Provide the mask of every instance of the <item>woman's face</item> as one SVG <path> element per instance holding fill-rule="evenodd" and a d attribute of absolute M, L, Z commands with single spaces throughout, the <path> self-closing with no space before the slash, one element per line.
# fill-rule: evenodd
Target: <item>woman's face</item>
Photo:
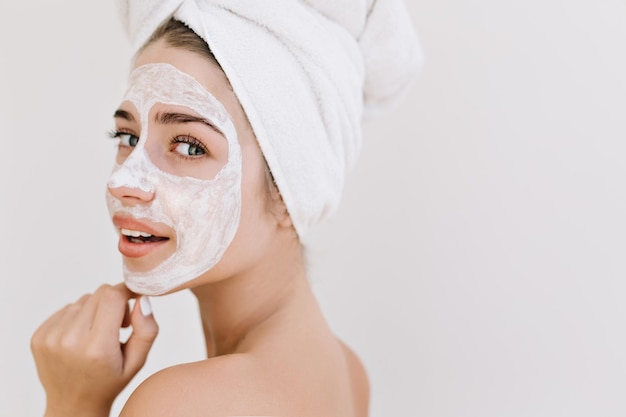
<path fill-rule="evenodd" d="M 206 58 L 185 50 L 167 46 L 162 40 L 147 47 L 137 58 L 126 95 L 115 115 L 115 135 L 120 141 L 114 170 L 108 184 L 107 200 L 112 219 L 120 234 L 118 247 L 124 258 L 124 274 L 127 285 L 135 292 L 156 295 L 226 277 L 262 256 L 263 241 L 271 239 L 274 222 L 266 207 L 264 161 L 246 117 L 225 76 L 219 67 Z"/>

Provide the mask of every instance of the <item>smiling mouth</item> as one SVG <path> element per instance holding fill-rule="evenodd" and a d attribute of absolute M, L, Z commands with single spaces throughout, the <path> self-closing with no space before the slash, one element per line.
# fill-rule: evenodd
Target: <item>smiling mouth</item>
<path fill-rule="evenodd" d="M 154 242 L 159 242 L 169 240 L 167 237 L 155 236 L 149 233 L 145 232 L 127 229 L 123 229 L 119 230 L 126 240 L 131 243 L 142 244 Z"/>

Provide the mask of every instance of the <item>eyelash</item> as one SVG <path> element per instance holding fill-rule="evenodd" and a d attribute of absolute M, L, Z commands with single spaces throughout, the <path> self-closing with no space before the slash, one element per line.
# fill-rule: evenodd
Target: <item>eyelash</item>
<path fill-rule="evenodd" d="M 190 135 L 179 135 L 171 138 L 170 140 L 170 144 L 173 148 L 176 144 L 185 143 L 194 146 L 200 149 L 204 152 L 203 156 L 208 156 L 209 152 L 205 145 L 202 142 Z M 182 158 L 192 160 L 198 159 L 197 157 L 189 156 L 178 154 Z"/>
<path fill-rule="evenodd" d="M 132 133 L 133 132 L 122 130 L 110 129 L 107 133 L 108 138 L 113 139 L 117 139 L 122 135 L 128 135 L 137 136 Z"/>
<path fill-rule="evenodd" d="M 204 152 L 204 155 L 209 155 L 209 151 L 204 144 L 192 136 L 190 135 L 178 135 L 171 138 L 169 142 L 171 146 L 181 143 L 185 143 L 199 148 Z M 107 136 L 112 139 L 118 139 L 122 135 L 134 135 L 132 132 L 112 129 L 107 132 Z M 181 155 L 179 154 L 180 157 L 186 159 L 198 159 L 194 157 Z"/>
<path fill-rule="evenodd" d="M 119 131 L 114 129 L 111 129 L 107 131 L 107 137 L 111 139 L 117 139 L 122 132 Z"/>

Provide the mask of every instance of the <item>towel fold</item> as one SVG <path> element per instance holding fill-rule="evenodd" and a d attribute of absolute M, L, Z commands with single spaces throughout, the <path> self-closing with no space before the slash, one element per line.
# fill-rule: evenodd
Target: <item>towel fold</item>
<path fill-rule="evenodd" d="M 346 174 L 353 165 L 361 148 L 363 116 L 370 116 L 399 98 L 413 82 L 423 59 L 418 40 L 402 0 L 120 0 L 121 17 L 134 49 L 139 50 L 157 27 L 172 16 L 183 22 L 207 42 L 230 82 L 247 116 L 299 235 L 303 236 L 309 228 L 330 215 L 339 204 Z"/>

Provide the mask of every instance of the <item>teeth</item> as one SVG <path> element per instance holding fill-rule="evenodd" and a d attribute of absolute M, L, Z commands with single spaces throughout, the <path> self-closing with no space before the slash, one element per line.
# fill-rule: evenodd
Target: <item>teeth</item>
<path fill-rule="evenodd" d="M 131 230 L 122 228 L 121 230 L 121 234 L 125 236 L 134 237 L 142 237 L 147 238 L 152 237 L 152 234 L 146 232 Z"/>

